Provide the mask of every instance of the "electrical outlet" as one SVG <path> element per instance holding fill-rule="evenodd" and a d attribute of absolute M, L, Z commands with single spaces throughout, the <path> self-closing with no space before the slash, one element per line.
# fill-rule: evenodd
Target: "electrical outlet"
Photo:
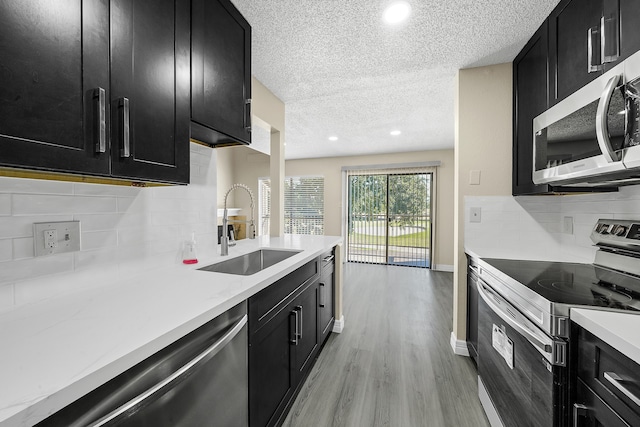
<path fill-rule="evenodd" d="M 45 230 L 44 233 L 44 248 L 47 249 L 53 249 L 58 246 L 57 245 L 57 230 L 53 229 L 54 230 Z"/>
<path fill-rule="evenodd" d="M 479 207 L 471 207 L 470 210 L 470 222 L 473 223 L 480 223 L 481 221 L 481 208 Z"/>
<path fill-rule="evenodd" d="M 81 246 L 80 237 L 80 221 L 69 221 L 67 222 L 60 222 L 38 223 L 33 223 L 34 247 L 34 252 L 36 257 L 60 253 L 79 251 Z"/>

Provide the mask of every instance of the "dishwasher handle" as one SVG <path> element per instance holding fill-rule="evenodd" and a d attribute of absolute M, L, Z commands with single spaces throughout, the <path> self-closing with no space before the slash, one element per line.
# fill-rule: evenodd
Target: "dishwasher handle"
<path fill-rule="evenodd" d="M 239 334 L 242 329 L 247 323 L 247 316 L 246 314 L 237 322 L 218 340 L 190 361 L 166 378 L 139 395 L 135 397 L 113 411 L 91 424 L 90 427 L 98 427 L 103 426 L 129 412 L 139 407 L 146 401 L 152 397 L 157 396 L 164 390 L 172 387 L 188 376 L 191 370 L 214 357 L 218 353 Z"/>

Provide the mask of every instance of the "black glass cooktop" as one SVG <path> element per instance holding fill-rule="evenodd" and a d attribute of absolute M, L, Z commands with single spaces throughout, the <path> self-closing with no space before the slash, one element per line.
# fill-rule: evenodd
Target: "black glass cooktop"
<path fill-rule="evenodd" d="M 603 307 L 626 310 L 640 311 L 640 278 L 629 276 L 589 264 L 536 261 L 530 261 L 495 259 L 482 259 L 484 261 L 553 303 Z"/>

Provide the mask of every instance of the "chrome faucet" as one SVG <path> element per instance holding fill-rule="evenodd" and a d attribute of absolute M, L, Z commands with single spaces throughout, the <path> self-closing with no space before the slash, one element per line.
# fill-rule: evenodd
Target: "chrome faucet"
<path fill-rule="evenodd" d="M 223 256 L 228 255 L 229 240 L 228 231 L 228 223 L 245 223 L 249 224 L 249 232 L 248 237 L 254 240 L 255 236 L 254 207 L 254 197 L 250 188 L 243 184 L 236 183 L 232 185 L 230 189 L 226 193 L 224 199 L 224 207 L 222 229 L 223 230 L 221 240 L 221 255 Z M 242 188 L 248 192 L 250 197 L 250 203 L 251 217 L 250 221 L 228 220 L 227 199 L 228 195 L 234 190 L 239 188 Z"/>

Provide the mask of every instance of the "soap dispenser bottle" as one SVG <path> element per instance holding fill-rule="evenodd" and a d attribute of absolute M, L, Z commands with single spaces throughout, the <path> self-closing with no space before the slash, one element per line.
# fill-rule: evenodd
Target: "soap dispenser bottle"
<path fill-rule="evenodd" d="M 183 253 L 183 264 L 195 264 L 198 262 L 196 252 L 196 246 L 195 233 L 192 233 L 191 240 L 184 242 Z"/>

